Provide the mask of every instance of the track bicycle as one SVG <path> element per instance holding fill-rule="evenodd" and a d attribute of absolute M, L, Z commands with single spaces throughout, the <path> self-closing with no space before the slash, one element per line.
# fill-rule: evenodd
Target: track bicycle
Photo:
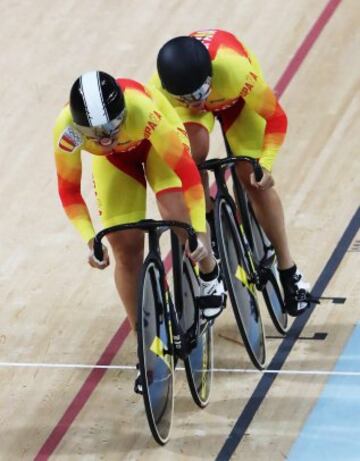
<path fill-rule="evenodd" d="M 101 239 L 107 234 L 132 229 L 141 229 L 148 234 L 148 253 L 143 263 L 138 291 L 137 334 L 139 367 L 142 383 L 144 404 L 147 418 L 154 439 L 162 446 L 169 440 L 173 417 L 174 405 L 174 372 L 175 364 L 179 358 L 184 360 L 187 378 L 193 399 L 201 408 L 208 404 L 212 379 L 213 357 L 212 323 L 201 318 L 197 304 L 199 293 L 199 283 L 193 265 L 184 252 L 173 230 L 171 230 L 171 239 L 174 280 L 173 286 L 174 296 L 172 297 L 166 277 L 164 265 L 161 257 L 159 241 L 163 232 L 176 227 L 185 230 L 189 239 L 189 246 L 192 251 L 197 247 L 196 235 L 192 227 L 184 223 L 172 221 L 143 220 L 137 223 L 113 226 L 99 232 L 94 239 L 94 255 L 100 262 L 103 258 Z"/>

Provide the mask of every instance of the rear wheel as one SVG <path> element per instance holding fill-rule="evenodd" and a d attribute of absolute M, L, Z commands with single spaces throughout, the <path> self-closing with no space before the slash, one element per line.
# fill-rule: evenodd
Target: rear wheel
<path fill-rule="evenodd" d="M 253 250 L 256 261 L 259 266 L 263 268 L 264 274 L 267 280 L 262 291 L 268 311 L 274 325 L 280 334 L 285 334 L 288 329 L 288 316 L 285 310 L 283 298 L 280 287 L 281 286 L 277 269 L 275 254 L 270 242 L 261 227 L 257 221 L 250 203 L 248 203 L 250 223 L 254 247 Z"/>
<path fill-rule="evenodd" d="M 265 338 L 263 325 L 258 304 L 255 284 L 251 279 L 251 271 L 245 254 L 245 249 L 239 234 L 240 230 L 233 213 L 232 209 L 225 199 L 222 198 L 216 202 L 216 214 L 215 219 L 217 240 L 222 263 L 223 272 L 226 284 L 238 327 L 244 342 L 245 347 L 253 364 L 260 369 L 265 365 L 266 355 Z"/>
<path fill-rule="evenodd" d="M 172 352 L 172 341 L 170 321 L 162 282 L 163 278 L 162 269 L 156 261 L 148 260 L 144 263 L 139 291 L 138 316 L 138 353 L 145 408 L 147 417 L 151 431 L 156 441 L 162 445 L 168 441 L 172 423 L 174 404 L 174 364 Z"/>
<path fill-rule="evenodd" d="M 199 318 L 199 312 L 196 306 L 196 301 L 194 289 L 198 283 L 192 268 L 190 261 L 186 258 L 184 262 L 183 277 L 183 292 L 184 312 L 181 320 L 184 330 L 193 335 L 193 339 L 195 346 L 184 361 L 188 383 L 193 398 L 196 404 L 202 408 L 208 404 L 209 400 L 212 381 L 213 365 L 213 344 L 212 323 Z"/>

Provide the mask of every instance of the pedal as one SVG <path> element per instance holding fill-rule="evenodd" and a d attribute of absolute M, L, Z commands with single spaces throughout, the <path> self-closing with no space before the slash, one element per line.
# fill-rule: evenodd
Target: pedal
<path fill-rule="evenodd" d="M 211 295 L 199 296 L 196 300 L 197 307 L 200 311 L 202 317 L 209 321 L 213 320 L 219 316 L 226 307 L 227 296 L 226 292 L 221 295 Z M 202 311 L 208 308 L 221 309 L 216 316 L 209 318 L 205 317 Z"/>
<path fill-rule="evenodd" d="M 320 301 L 319 297 L 313 296 L 309 293 L 306 293 L 305 300 L 307 302 L 310 304 L 320 304 L 321 301 Z"/>

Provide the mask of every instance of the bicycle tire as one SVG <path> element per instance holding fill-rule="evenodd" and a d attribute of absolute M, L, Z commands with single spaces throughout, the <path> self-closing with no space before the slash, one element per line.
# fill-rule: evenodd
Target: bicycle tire
<path fill-rule="evenodd" d="M 186 257 L 183 266 L 183 288 L 184 312 L 181 321 L 185 330 L 194 325 L 197 331 L 196 344 L 184 361 L 187 379 L 191 394 L 194 401 L 200 408 L 206 407 L 209 401 L 210 397 L 213 373 L 213 331 L 212 322 L 205 321 L 201 321 L 198 310 L 196 306 L 196 297 L 194 292 L 194 288 L 198 282 L 193 270 L 191 263 Z"/>
<path fill-rule="evenodd" d="M 152 259 L 146 259 L 143 265 L 138 300 L 138 358 L 143 390 L 143 397 L 147 419 L 153 436 L 157 443 L 163 445 L 169 440 L 173 417 L 174 407 L 174 366 L 171 329 L 169 317 L 169 311 L 166 307 L 167 300 L 163 288 L 163 269 L 157 261 Z"/>
<path fill-rule="evenodd" d="M 189 354 L 184 360 L 187 381 L 193 400 L 200 408 L 204 408 L 209 402 L 213 370 L 213 340 L 212 323 L 206 322 L 200 325 L 199 311 L 196 305 L 196 299 L 200 293 L 199 282 L 192 263 L 187 256 L 185 256 L 182 248 L 176 235 L 172 232 L 171 239 L 171 243 L 173 259 L 174 289 L 174 295 L 178 318 L 182 331 L 189 337 L 190 335 L 193 347 Z"/>
<path fill-rule="evenodd" d="M 274 250 L 269 255 L 269 249 L 271 249 L 271 245 L 263 230 L 257 220 L 250 203 L 248 203 L 249 218 L 254 247 L 253 249 L 256 262 L 258 266 L 262 266 L 266 273 L 267 281 L 262 291 L 266 306 L 273 323 L 278 332 L 283 335 L 287 332 L 289 327 L 288 316 L 285 310 L 284 301 L 280 286 L 281 287 L 279 278 Z"/>
<path fill-rule="evenodd" d="M 249 275 L 250 270 L 246 256 L 244 245 L 239 233 L 242 231 L 235 219 L 233 209 L 228 203 L 228 199 L 222 198 L 216 200 L 215 215 L 215 223 L 218 246 L 221 258 L 223 273 L 238 327 L 244 343 L 245 348 L 252 362 L 256 368 L 261 369 L 265 366 L 266 354 L 265 335 L 256 293 L 255 284 L 251 282 Z"/>

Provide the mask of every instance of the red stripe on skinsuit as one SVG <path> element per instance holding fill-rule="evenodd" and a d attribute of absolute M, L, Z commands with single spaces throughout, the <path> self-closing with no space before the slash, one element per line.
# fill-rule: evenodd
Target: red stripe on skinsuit
<path fill-rule="evenodd" d="M 241 98 L 240 97 L 237 103 L 227 109 L 218 111 L 217 114 L 220 117 L 225 133 L 228 131 L 234 122 L 238 117 L 243 109 L 245 103 L 243 99 Z"/>
<path fill-rule="evenodd" d="M 134 149 L 125 152 L 112 154 L 106 157 L 109 162 L 117 168 L 140 183 L 144 187 L 146 187 L 146 182 L 144 174 L 143 163 L 145 163 L 146 159 L 151 147 L 151 143 L 147 140 L 143 140 L 139 146 Z"/>

